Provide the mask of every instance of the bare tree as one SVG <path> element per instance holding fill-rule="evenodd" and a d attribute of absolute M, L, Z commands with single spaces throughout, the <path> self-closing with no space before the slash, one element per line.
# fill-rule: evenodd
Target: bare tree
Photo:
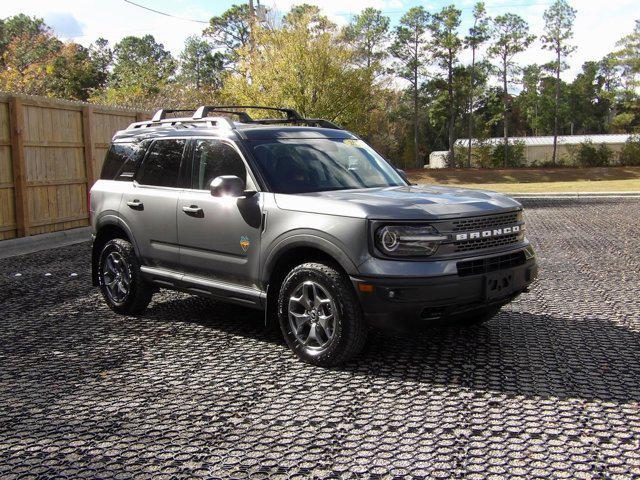
<path fill-rule="evenodd" d="M 430 16 L 422 6 L 412 8 L 404 14 L 395 30 L 394 40 L 391 50 L 392 54 L 399 60 L 396 71 L 399 76 L 409 81 L 412 87 L 413 103 L 414 147 L 414 160 L 416 168 L 420 168 L 418 145 L 418 120 L 419 116 L 418 99 L 419 82 L 421 71 L 427 63 L 425 35 L 427 31 Z"/>
<path fill-rule="evenodd" d="M 491 28 L 491 34 L 493 41 L 488 51 L 490 57 L 498 59 L 497 69 L 502 83 L 504 155 L 504 167 L 508 166 L 508 151 L 509 143 L 508 122 L 510 101 L 508 91 L 509 80 L 512 75 L 518 72 L 519 68 L 514 59 L 515 55 L 526 50 L 536 37 L 529 33 L 529 26 L 523 18 L 515 14 L 507 13 L 494 18 Z"/>
<path fill-rule="evenodd" d="M 474 5 L 473 16 L 474 22 L 465 41 L 466 46 L 472 50 L 472 60 L 470 72 L 469 97 L 468 104 L 468 137 L 469 141 L 467 155 L 467 160 L 466 167 L 471 168 L 472 146 L 472 142 L 474 126 L 474 100 L 476 65 L 476 57 L 477 49 L 489 39 L 489 32 L 490 20 L 487 16 L 484 2 L 479 2 Z"/>
<path fill-rule="evenodd" d="M 448 143 L 449 149 L 448 162 L 451 166 L 454 162 L 455 127 L 456 113 L 456 99 L 454 93 L 454 69 L 459 60 L 459 55 L 463 48 L 463 42 L 457 33 L 461 20 L 461 11 L 451 5 L 444 8 L 439 12 L 431 16 L 429 27 L 432 38 L 430 50 L 436 62 L 446 73 L 446 79 L 448 107 Z"/>
<path fill-rule="evenodd" d="M 573 36 L 573 25 L 577 11 L 571 7 L 565 0 L 557 0 L 544 12 L 543 16 L 545 23 L 545 32 L 541 39 L 543 48 L 555 52 L 555 58 L 551 65 L 555 73 L 556 84 L 555 87 L 554 110 L 554 120 L 553 135 L 554 137 L 552 163 L 556 164 L 557 148 L 558 126 L 558 114 L 561 88 L 560 81 L 560 72 L 568 67 L 562 59 L 568 57 L 571 53 L 575 51 L 576 47 L 567 43 Z"/>

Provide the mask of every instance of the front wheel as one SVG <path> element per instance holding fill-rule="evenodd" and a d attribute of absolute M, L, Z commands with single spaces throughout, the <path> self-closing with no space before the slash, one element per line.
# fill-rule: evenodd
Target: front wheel
<path fill-rule="evenodd" d="M 105 301 L 112 310 L 120 314 L 133 315 L 142 314 L 150 302 L 153 292 L 152 286 L 142 278 L 139 263 L 135 255 L 134 249 L 131 243 L 123 239 L 112 239 L 105 244 L 100 255 L 98 277 L 101 290 Z"/>
<path fill-rule="evenodd" d="M 313 262 L 297 266 L 288 274 L 281 285 L 278 301 L 278 314 L 280 326 L 287 343 L 297 356 L 306 362 L 316 365 L 327 367 L 341 364 L 356 356 L 362 349 L 366 340 L 367 330 L 359 303 L 349 279 L 331 265 Z"/>

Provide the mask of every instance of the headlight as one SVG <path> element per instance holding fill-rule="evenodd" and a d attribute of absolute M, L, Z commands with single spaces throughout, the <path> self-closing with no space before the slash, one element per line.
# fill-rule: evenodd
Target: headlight
<path fill-rule="evenodd" d="M 436 229 L 430 225 L 387 225 L 377 229 L 375 233 L 375 242 L 377 249 L 384 254 L 390 256 L 429 256 L 434 254 L 437 250 L 440 243 L 448 238 L 440 235 Z"/>

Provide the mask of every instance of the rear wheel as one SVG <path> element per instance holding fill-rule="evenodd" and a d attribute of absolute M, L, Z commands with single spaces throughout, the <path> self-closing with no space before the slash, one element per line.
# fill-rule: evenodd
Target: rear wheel
<path fill-rule="evenodd" d="M 311 364 L 328 367 L 343 363 L 356 356 L 362 349 L 366 340 L 367 330 L 358 300 L 348 278 L 331 265 L 313 262 L 297 266 L 287 275 L 281 286 L 278 301 L 278 314 L 280 327 L 289 346 L 299 358 Z"/>
<path fill-rule="evenodd" d="M 112 239 L 105 244 L 100 255 L 98 277 L 101 290 L 105 301 L 112 310 L 120 314 L 135 315 L 143 313 L 150 302 L 153 292 L 152 286 L 142 278 L 138 261 L 131 243 L 123 239 Z"/>

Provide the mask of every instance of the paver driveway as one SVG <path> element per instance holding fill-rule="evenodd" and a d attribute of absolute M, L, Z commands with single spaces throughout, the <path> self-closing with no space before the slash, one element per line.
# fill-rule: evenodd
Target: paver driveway
<path fill-rule="evenodd" d="M 528 232 L 539 253 L 541 277 L 535 287 L 486 325 L 472 328 L 428 328 L 414 335 L 373 336 L 362 358 L 340 369 L 326 370 L 299 363 L 274 332 L 263 328 L 261 314 L 176 293 L 160 293 L 143 318 L 121 318 L 108 310 L 90 284 L 88 243 L 0 261 L 0 477 L 179 477 L 314 477 L 549 478 L 640 478 L 640 200 L 599 199 L 595 200 L 528 200 Z"/>

